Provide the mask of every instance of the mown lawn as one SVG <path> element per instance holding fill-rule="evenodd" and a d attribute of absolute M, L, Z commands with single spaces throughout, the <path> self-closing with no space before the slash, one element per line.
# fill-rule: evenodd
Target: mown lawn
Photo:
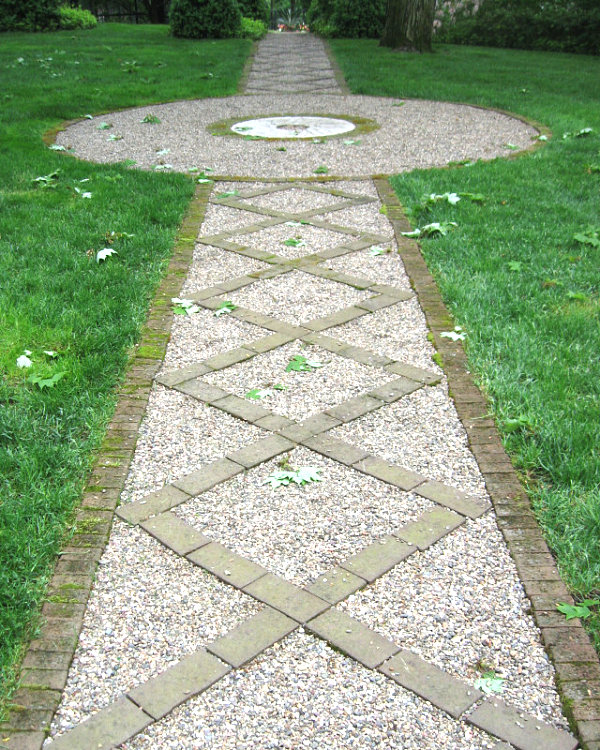
<path fill-rule="evenodd" d="M 464 102 L 505 109 L 544 123 L 553 133 L 544 148 L 518 158 L 414 172 L 392 178 L 393 186 L 416 226 L 436 221 L 456 221 L 459 226 L 444 237 L 422 241 L 424 255 L 456 320 L 468 333 L 465 343 L 472 368 L 488 396 L 506 446 L 523 479 L 562 574 L 578 599 L 600 597 L 600 61 L 594 57 L 441 45 L 431 55 L 410 55 L 381 48 L 373 41 L 334 40 L 331 45 L 353 93 Z M 424 196 L 450 192 L 484 194 L 485 203 L 439 203 L 426 212 L 418 211 Z M 597 605 L 587 623 L 600 649 L 600 616 Z M 592 133 L 562 137 L 592 127 Z M 573 238 L 582 233 L 585 243 Z"/>
<path fill-rule="evenodd" d="M 104 166 L 81 162 L 44 146 L 42 135 L 65 120 L 130 106 L 180 99 L 234 94 L 251 44 L 243 40 L 197 42 L 170 39 L 167 27 L 103 25 L 92 31 L 0 35 L 0 698 L 7 696 L 23 643 L 31 633 L 48 574 L 114 402 L 114 391 L 145 316 L 148 304 L 172 248 L 175 232 L 195 188 L 192 176 L 137 172 L 124 165 Z M 98 264 L 95 253 L 110 244 L 118 253 Z M 27 352 L 32 366 L 19 369 L 16 360 Z"/>

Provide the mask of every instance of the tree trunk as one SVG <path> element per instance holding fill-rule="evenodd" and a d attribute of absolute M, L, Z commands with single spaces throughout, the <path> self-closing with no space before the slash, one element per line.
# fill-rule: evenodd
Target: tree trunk
<path fill-rule="evenodd" d="M 432 52 L 432 38 L 435 7 L 435 0 L 387 0 L 386 19 L 380 45 L 388 47 L 405 49 L 410 51 L 427 52 Z"/>

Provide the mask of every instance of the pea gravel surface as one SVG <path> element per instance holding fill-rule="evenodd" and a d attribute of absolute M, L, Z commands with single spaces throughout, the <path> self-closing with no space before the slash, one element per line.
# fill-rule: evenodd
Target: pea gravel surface
<path fill-rule="evenodd" d="M 298 222 L 293 222 L 294 226 L 285 223 L 243 235 L 235 235 L 229 238 L 231 242 L 261 250 L 269 250 L 287 258 L 296 258 L 313 253 L 340 246 L 353 239 L 342 233 L 313 227 L 307 224 L 301 224 L 297 227 Z"/>
<path fill-rule="evenodd" d="M 317 277 L 301 271 L 294 270 L 274 278 L 261 280 L 228 296 L 236 305 L 248 308 L 280 319 L 286 322 L 297 325 L 313 318 L 326 316 L 365 299 L 369 296 L 368 292 L 360 291 L 341 283 Z"/>
<path fill-rule="evenodd" d="M 450 717 L 378 673 L 371 671 L 300 630 L 271 648 L 253 662 L 225 678 L 198 698 L 193 699 L 122 746 L 122 750 L 149 750 L 158 746 L 171 750 L 218 748 L 225 750 L 253 750 L 257 748 L 275 750 L 321 750 L 327 748 L 333 750 L 389 748 L 396 750 L 492 750 L 496 743 L 490 736 Z"/>
<path fill-rule="evenodd" d="M 282 385 L 285 390 L 273 390 L 272 394 L 260 401 L 261 405 L 277 413 L 299 421 L 367 392 L 393 379 L 386 371 L 360 364 L 315 346 L 304 345 L 300 342 L 294 342 L 218 372 L 206 375 L 203 379 L 243 398 L 251 389 L 266 389 L 274 385 Z M 301 356 L 312 362 L 323 365 L 309 372 L 285 371 L 294 356 Z"/>
<path fill-rule="evenodd" d="M 564 729 L 568 728 L 560 708 L 560 702 L 554 683 L 554 671 L 540 641 L 539 632 L 527 610 L 530 606 L 492 514 L 474 521 L 470 520 L 429 549 L 415 554 L 367 588 L 348 598 L 339 607 L 365 624 L 444 670 L 472 684 L 486 672 L 493 671 L 503 679 L 502 698 L 518 709 Z"/>
<path fill-rule="evenodd" d="M 160 673 L 257 612 L 261 608 L 253 599 L 227 585 L 165 548 L 141 529 L 116 520 L 110 541 L 98 570 L 93 596 L 87 609 L 78 649 L 71 666 L 61 705 L 55 717 L 52 734 L 61 734 L 118 698 L 124 692 Z"/>
<path fill-rule="evenodd" d="M 266 435 L 264 430 L 236 419 L 181 393 L 156 385 L 151 392 L 145 419 L 141 427 L 134 457 L 122 496 L 123 501 L 137 500 L 171 482 L 213 461 Z"/>
<path fill-rule="evenodd" d="M 296 468 L 308 466 L 319 469 L 321 480 L 300 486 L 294 484 L 276 487 L 266 484 L 268 477 L 281 469 L 281 458 L 271 461 L 234 478 L 216 488 L 176 508 L 175 513 L 208 536 L 297 585 L 306 585 L 366 546 L 417 518 L 421 513 L 434 507 L 433 503 L 395 488 L 304 448 L 298 448 L 290 453 L 284 465 Z"/>

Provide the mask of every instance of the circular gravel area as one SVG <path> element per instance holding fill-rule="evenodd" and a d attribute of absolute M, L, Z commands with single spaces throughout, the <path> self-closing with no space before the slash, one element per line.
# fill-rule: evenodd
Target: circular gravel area
<path fill-rule="evenodd" d="M 528 148 L 538 131 L 518 119 L 490 110 L 460 104 L 406 99 L 401 107 L 398 101 L 380 97 L 300 94 L 296 95 L 255 95 L 179 102 L 135 108 L 80 121 L 58 135 L 57 143 L 73 150 L 79 158 L 104 163 L 134 160 L 139 168 L 152 169 L 166 159 L 174 171 L 187 171 L 191 167 L 212 167 L 214 174 L 250 177 L 311 177 L 319 167 L 327 167 L 328 174 L 345 176 L 398 173 L 412 169 L 446 165 L 450 161 L 488 159 L 507 154 L 506 145 L 510 143 L 520 149 Z M 248 118 L 257 115 L 345 115 L 371 118 L 381 126 L 378 130 L 360 134 L 359 143 L 347 146 L 344 138 L 331 138 L 315 144 L 312 140 L 249 140 L 236 136 L 217 136 L 209 134 L 208 125 L 226 118 Z M 110 123 L 110 130 L 98 130 L 101 122 Z M 153 117 L 160 119 L 160 123 L 142 122 Z M 170 149 L 164 160 L 158 153 Z M 121 140 L 109 140 L 111 136 L 121 136 Z M 286 151 L 278 151 L 284 143 Z"/>

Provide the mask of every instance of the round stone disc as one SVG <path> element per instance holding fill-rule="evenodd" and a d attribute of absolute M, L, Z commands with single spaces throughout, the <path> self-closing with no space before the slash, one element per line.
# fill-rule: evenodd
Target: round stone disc
<path fill-rule="evenodd" d="M 331 136 L 349 132 L 355 129 L 354 123 L 340 119 L 316 116 L 279 116 L 241 121 L 231 126 L 231 130 L 237 134 L 269 138 L 310 138 Z"/>

